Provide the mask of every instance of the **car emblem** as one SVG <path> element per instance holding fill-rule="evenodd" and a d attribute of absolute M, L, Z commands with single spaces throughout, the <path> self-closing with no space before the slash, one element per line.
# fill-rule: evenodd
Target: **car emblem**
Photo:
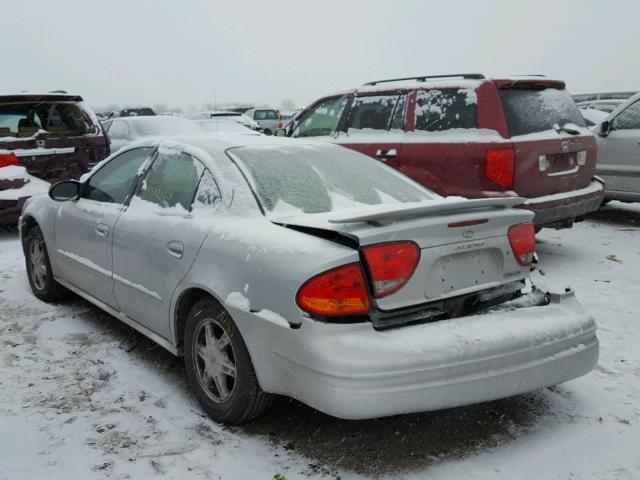
<path fill-rule="evenodd" d="M 568 141 L 563 141 L 561 144 L 562 151 L 565 153 L 569 151 L 570 145 Z"/>
<path fill-rule="evenodd" d="M 36 146 L 39 148 L 43 148 L 47 145 L 46 144 L 45 140 L 36 140 Z"/>
<path fill-rule="evenodd" d="M 463 234 L 463 237 L 468 239 L 472 238 L 474 234 L 473 230 L 465 230 L 467 231 L 463 231 L 462 236 Z"/>

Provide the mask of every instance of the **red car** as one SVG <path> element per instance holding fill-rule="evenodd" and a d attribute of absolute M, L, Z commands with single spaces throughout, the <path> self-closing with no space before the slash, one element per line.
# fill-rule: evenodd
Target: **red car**
<path fill-rule="evenodd" d="M 77 179 L 109 154 L 109 143 L 95 114 L 83 101 L 80 96 L 61 93 L 0 95 L 0 225 L 13 225 L 17 223 L 25 200 L 34 194 L 47 192 L 50 184 L 67 179 Z"/>
<path fill-rule="evenodd" d="M 286 130 L 276 133 L 293 137 L 316 137 L 359 151 L 386 163 L 443 196 L 461 196 L 471 198 L 510 196 L 520 196 L 528 199 L 522 206 L 535 212 L 535 227 L 568 227 L 599 207 L 603 199 L 603 182 L 594 176 L 597 153 L 596 142 L 563 82 L 538 76 L 489 79 L 480 74 L 440 75 L 370 82 L 362 87 L 322 98 L 296 116 Z"/>

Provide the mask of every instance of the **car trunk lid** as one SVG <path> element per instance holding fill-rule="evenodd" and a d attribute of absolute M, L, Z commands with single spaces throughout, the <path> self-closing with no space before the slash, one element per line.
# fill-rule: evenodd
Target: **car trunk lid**
<path fill-rule="evenodd" d="M 456 199 L 439 200 L 400 207 L 383 206 L 366 208 L 355 211 L 343 211 L 283 218 L 271 218 L 275 223 L 316 235 L 331 232 L 351 241 L 358 248 L 389 242 L 412 241 L 418 245 L 421 255 L 413 275 L 401 289 L 391 295 L 375 300 L 380 310 L 391 310 L 413 306 L 496 287 L 526 277 L 527 271 L 515 261 L 507 236 L 509 226 L 530 221 L 532 217 L 531 212 L 511 208 L 523 202 L 523 198 L 501 198 L 472 200 Z"/>

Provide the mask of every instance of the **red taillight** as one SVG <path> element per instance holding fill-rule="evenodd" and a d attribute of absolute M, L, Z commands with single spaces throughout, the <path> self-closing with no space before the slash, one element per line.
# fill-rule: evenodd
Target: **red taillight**
<path fill-rule="evenodd" d="M 369 297 L 363 272 L 359 263 L 352 263 L 320 274 L 307 281 L 299 290 L 296 296 L 297 305 L 303 310 L 311 314 L 323 316 L 336 316 L 366 314 L 369 310 Z"/>
<path fill-rule="evenodd" d="M 406 284 L 413 274 L 417 266 L 420 256 L 420 248 L 413 242 L 392 242 L 382 244 L 367 246 L 362 248 L 373 283 L 375 298 L 381 298 L 391 294 L 397 291 Z"/>
<path fill-rule="evenodd" d="M 279 128 L 283 128 L 284 126 L 283 122 L 279 122 L 278 127 Z"/>
<path fill-rule="evenodd" d="M 493 149 L 487 151 L 485 157 L 485 174 L 490 180 L 499 185 L 508 187 L 513 185 L 514 170 L 515 162 L 515 153 L 513 149 Z"/>
<path fill-rule="evenodd" d="M 0 168 L 10 166 L 18 166 L 22 165 L 19 159 L 12 153 L 2 153 L 4 154 L 0 154 Z"/>
<path fill-rule="evenodd" d="M 508 232 L 508 236 L 514 256 L 520 265 L 527 266 L 532 263 L 535 250 L 535 229 L 533 224 L 527 223 L 510 226 Z"/>

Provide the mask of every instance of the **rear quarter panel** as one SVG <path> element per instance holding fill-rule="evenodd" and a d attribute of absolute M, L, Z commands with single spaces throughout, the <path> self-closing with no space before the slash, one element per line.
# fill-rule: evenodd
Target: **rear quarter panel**
<path fill-rule="evenodd" d="M 175 310 L 181 293 L 191 288 L 201 288 L 213 295 L 229 312 L 234 319 L 247 318 L 247 313 L 269 311 L 281 316 L 283 326 L 288 327 L 283 321 L 300 326 L 302 311 L 296 306 L 295 295 L 302 284 L 315 275 L 331 268 L 359 260 L 357 251 L 347 247 L 274 224 L 263 217 L 238 218 L 218 217 L 207 224 L 208 235 L 200 250 L 192 268 L 174 296 L 172 332 L 176 333 Z M 249 334 L 249 324 L 238 324 L 243 335 Z M 260 322 L 270 322 L 259 317 Z"/>

